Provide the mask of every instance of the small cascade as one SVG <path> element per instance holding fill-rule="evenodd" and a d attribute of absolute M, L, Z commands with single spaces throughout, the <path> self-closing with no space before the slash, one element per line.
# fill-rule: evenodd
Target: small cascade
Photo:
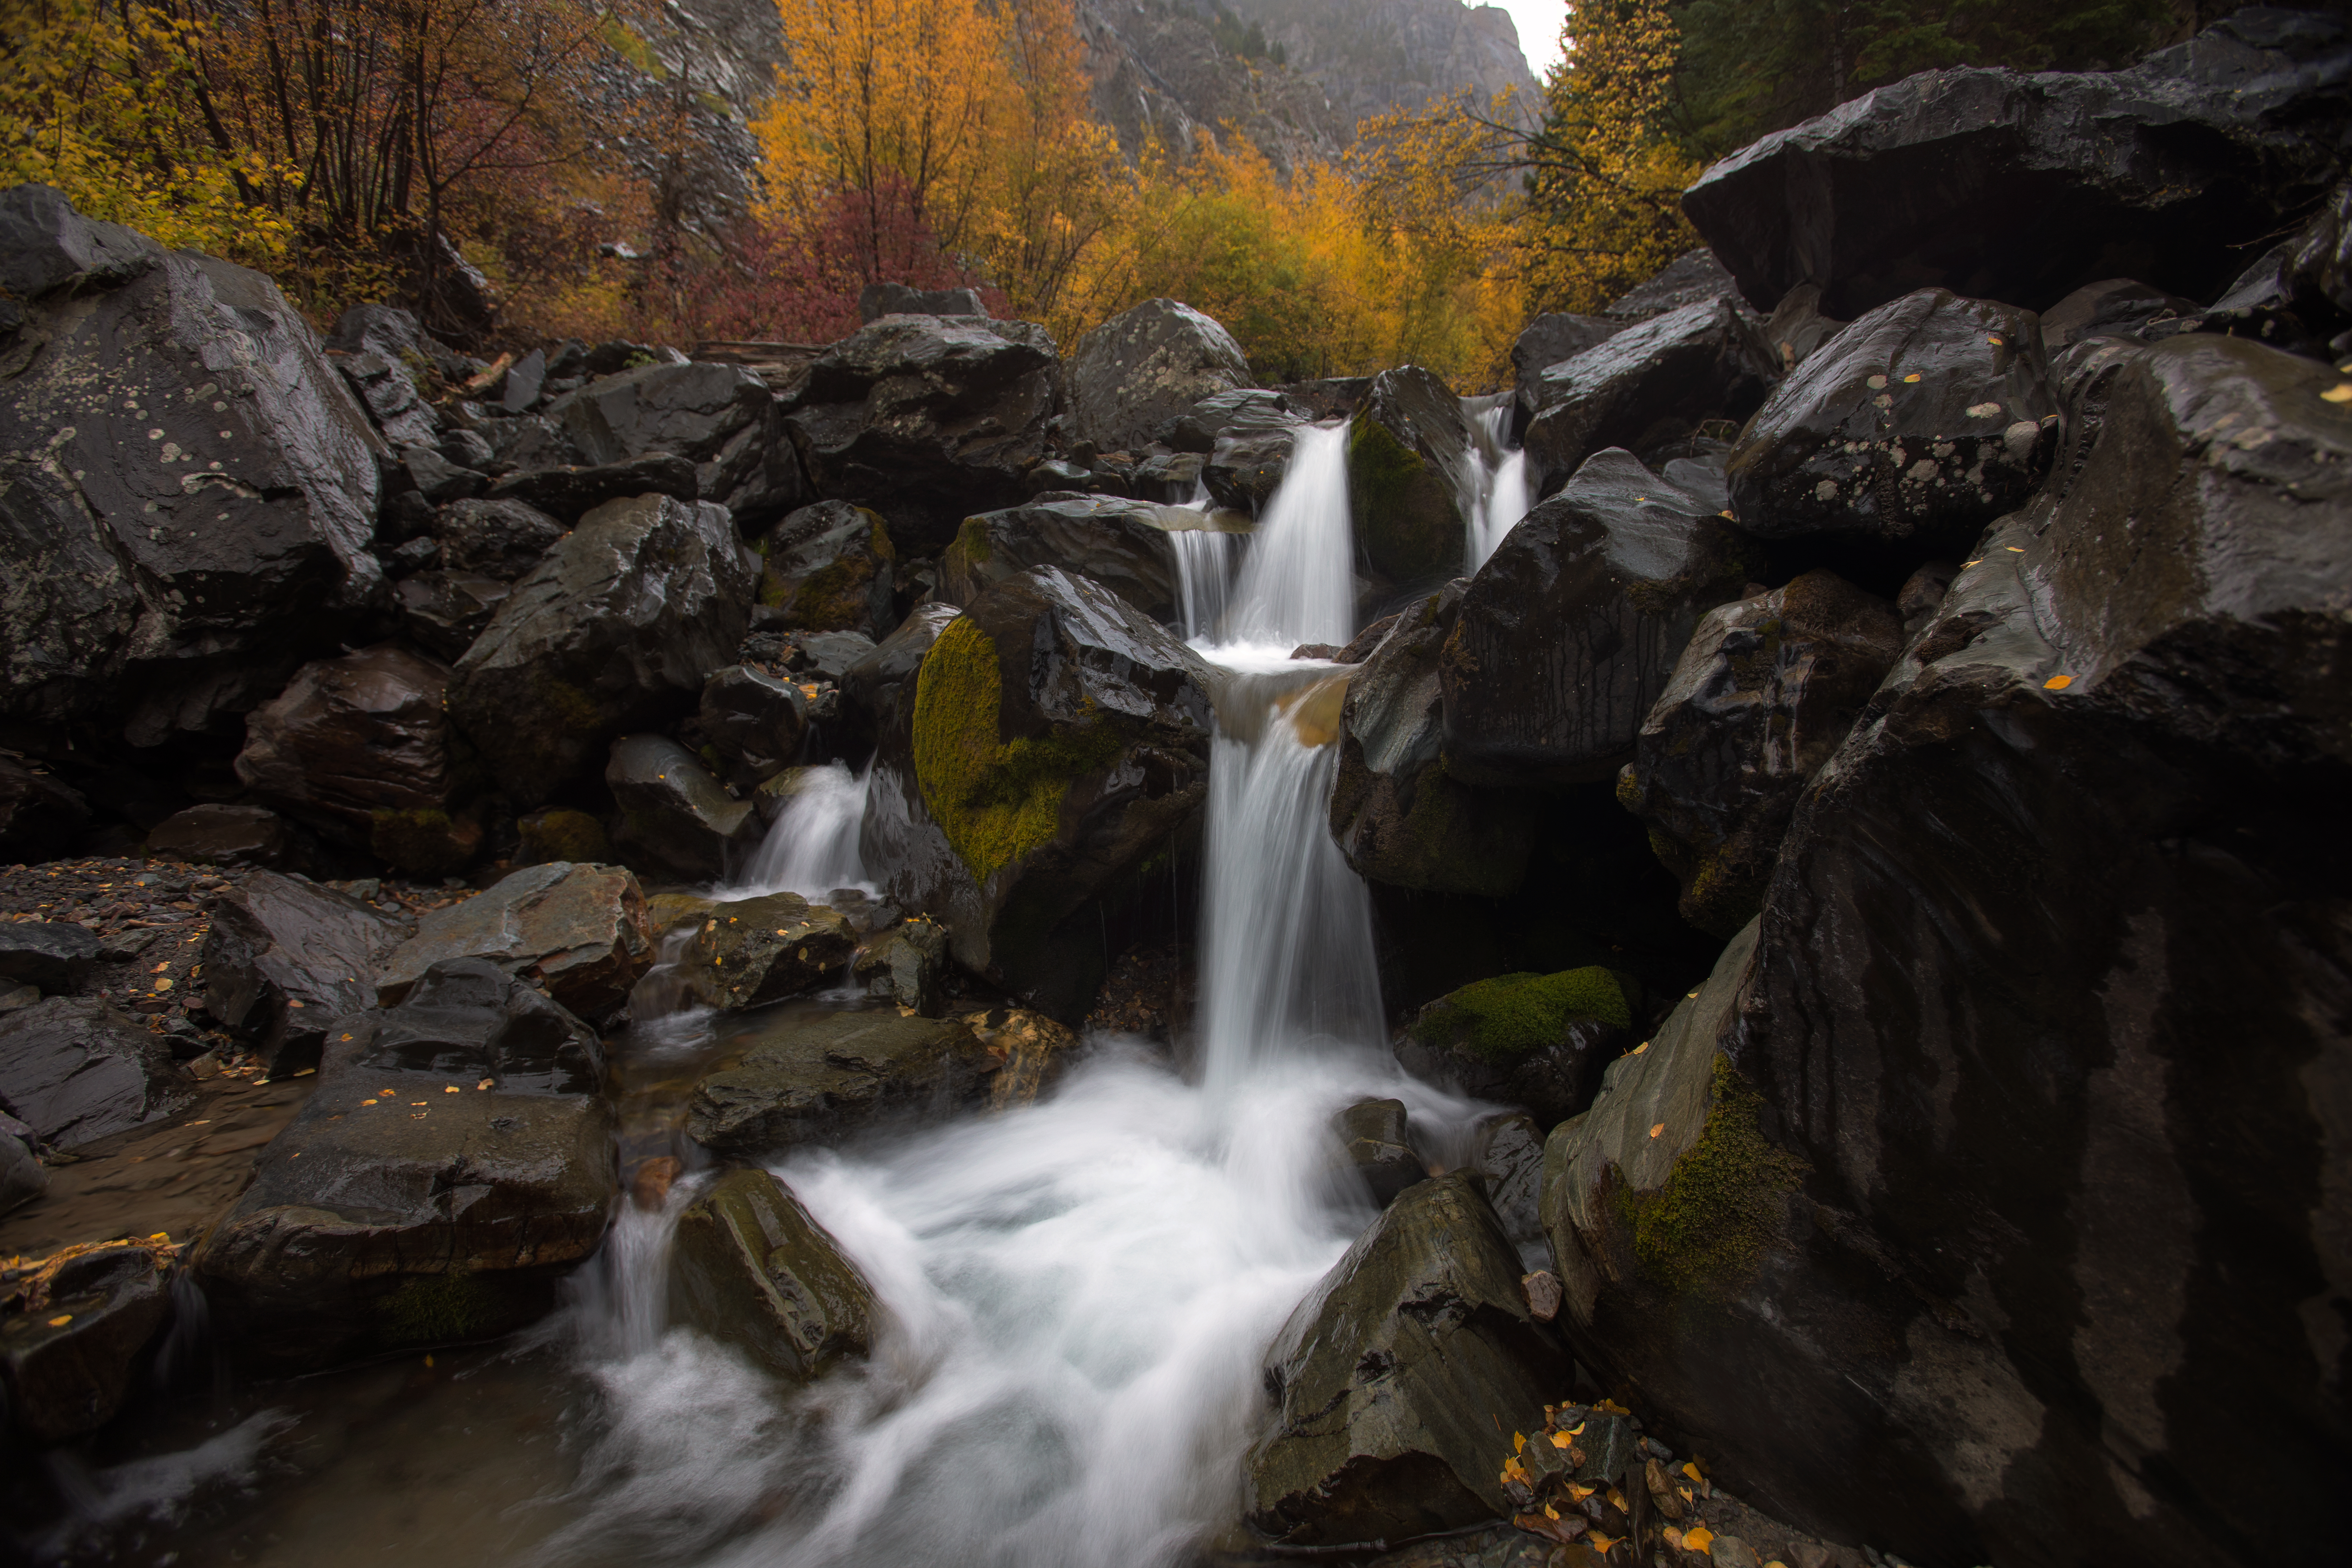
<path fill-rule="evenodd" d="M 803 772 L 799 783 L 744 871 L 738 892 L 746 897 L 787 890 L 819 902 L 837 889 L 855 888 L 870 895 L 874 891 L 860 852 L 860 835 L 872 778 L 872 765 L 853 775 L 845 763 L 836 762 Z"/>
<path fill-rule="evenodd" d="M 1487 398 L 1465 398 L 1464 405 L 1478 438 L 1478 449 L 1469 457 L 1470 471 L 1464 475 L 1466 560 L 1473 574 L 1482 566 L 1533 503 L 1528 482 L 1525 450 L 1508 444 L 1514 407 L 1514 395 L 1505 392 Z"/>
<path fill-rule="evenodd" d="M 1226 613 L 1247 536 L 1208 529 L 1171 530 L 1169 536 L 1177 562 L 1182 636 L 1190 642 L 1214 637 Z"/>
<path fill-rule="evenodd" d="M 1347 423 L 1299 428 L 1288 468 L 1253 534 L 1222 634 L 1226 643 L 1279 648 L 1283 654 L 1304 643 L 1345 644 L 1354 633 L 1355 616 L 1352 535 L 1347 475 Z"/>

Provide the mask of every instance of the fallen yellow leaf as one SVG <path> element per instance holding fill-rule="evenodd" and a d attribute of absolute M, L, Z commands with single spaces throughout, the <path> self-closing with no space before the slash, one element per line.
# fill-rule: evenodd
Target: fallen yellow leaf
<path fill-rule="evenodd" d="M 1525 1436 L 1517 1432 L 1513 1433 L 1515 1455 L 1524 1453 L 1527 1442 Z"/>
<path fill-rule="evenodd" d="M 1920 382 L 1922 378 L 1920 373 L 1913 373 L 1907 374 L 1903 378 L 1906 384 L 1916 384 Z"/>
<path fill-rule="evenodd" d="M 1573 1428 L 1570 1429 L 1567 1435 L 1572 1437 L 1582 1434 L 1588 1423 L 1580 1422 Z"/>
<path fill-rule="evenodd" d="M 1544 1515 L 1552 1520 L 1557 1521 L 1561 1517 L 1555 1507 L 1547 1503 L 1543 1509 Z"/>
<path fill-rule="evenodd" d="M 1664 1131 L 1665 1123 L 1662 1122 L 1654 1125 L 1650 1129 L 1649 1136 L 1653 1139 L 1658 1138 Z"/>
<path fill-rule="evenodd" d="M 1609 1501 L 1622 1512 L 1630 1511 L 1625 1499 L 1621 1489 L 1612 1486 L 1606 1494 Z"/>
<path fill-rule="evenodd" d="M 1682 1531 L 1669 1524 L 1662 1531 L 1662 1537 L 1669 1547 L 1678 1551 L 1682 1549 L 1683 1538 Z"/>
<path fill-rule="evenodd" d="M 362 1100 L 360 1103 L 362 1107 L 373 1106 L 379 1103 L 377 1100 L 372 1098 Z"/>
<path fill-rule="evenodd" d="M 457 1094 L 461 1091 L 458 1086 L 455 1085 L 445 1086 L 444 1092 L 447 1094 Z"/>
<path fill-rule="evenodd" d="M 1593 1487 L 1571 1482 L 1567 1485 L 1572 1500 L 1580 1501 L 1591 1496 L 1597 1489 Z"/>
<path fill-rule="evenodd" d="M 1638 1045 L 1631 1054 L 1636 1055 L 1643 1054 L 1648 1048 L 1651 1042 L 1645 1041 Z"/>
<path fill-rule="evenodd" d="M 2338 384 L 2321 395 L 2324 399 L 2332 403 L 2342 404 L 2352 402 L 2352 382 L 2338 383 Z"/>
<path fill-rule="evenodd" d="M 1694 1527 L 1683 1536 L 1683 1549 L 1687 1552 L 1706 1552 L 1714 1539 L 1713 1533 L 1703 1525 Z"/>
<path fill-rule="evenodd" d="M 1586 1537 L 1595 1549 L 1604 1555 L 1613 1549 L 1622 1538 L 1613 1538 L 1598 1531 L 1590 1531 Z"/>
<path fill-rule="evenodd" d="M 1686 1462 L 1682 1468 L 1683 1472 L 1694 1481 L 1704 1484 L 1706 1478 L 1695 1462 Z"/>
<path fill-rule="evenodd" d="M 2043 682 L 2044 689 L 2062 690 L 2071 686 L 2074 678 L 2067 675 L 2057 675 Z"/>
<path fill-rule="evenodd" d="M 72 1321 L 72 1314 L 63 1314 L 47 1320 L 47 1326 L 53 1327 L 63 1327 Z"/>

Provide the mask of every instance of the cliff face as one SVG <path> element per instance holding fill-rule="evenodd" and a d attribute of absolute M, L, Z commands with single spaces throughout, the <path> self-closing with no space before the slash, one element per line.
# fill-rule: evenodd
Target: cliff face
<path fill-rule="evenodd" d="M 1152 136 L 1171 151 L 1190 152 L 1198 131 L 1234 126 L 1286 175 L 1300 163 L 1334 156 L 1351 136 L 1356 116 L 1336 112 L 1318 82 L 1266 57 L 1245 58 L 1219 38 L 1213 14 L 1150 0 L 1082 0 L 1076 11 L 1097 112 L 1132 158 Z"/>
<path fill-rule="evenodd" d="M 1538 89 L 1509 15 L 1496 5 L 1468 5 L 1458 0 L 1229 0 L 1232 11 L 1262 26 L 1268 41 L 1281 46 L 1290 66 L 1318 85 L 1350 136 L 1360 119 L 1397 108 L 1417 108 L 1431 99 L 1468 88 L 1486 100 L 1507 87 L 1518 89 L 1532 117 Z"/>

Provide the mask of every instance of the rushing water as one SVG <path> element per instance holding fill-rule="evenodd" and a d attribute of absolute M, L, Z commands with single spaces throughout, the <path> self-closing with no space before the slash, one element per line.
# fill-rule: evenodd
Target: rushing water
<path fill-rule="evenodd" d="M 1148 1568 L 1185 1559 L 1240 1516 L 1243 1452 L 1264 1408 L 1258 1362 L 1284 1319 L 1372 1216 L 1369 1196 L 1334 1164 L 1331 1114 L 1367 1093 L 1404 1098 L 1421 1134 L 1443 1149 L 1458 1145 L 1476 1108 L 1402 1078 L 1385 1051 L 1367 894 L 1333 844 L 1325 821 L 1344 670 L 1286 657 L 1300 642 L 1344 642 L 1353 628 L 1342 429 L 1309 430 L 1251 547 L 1226 617 L 1229 641 L 1197 645 L 1223 668 L 1211 770 L 1196 1067 L 1188 1076 L 1143 1043 L 1101 1038 L 1039 1104 L 846 1149 L 794 1152 L 773 1167 L 866 1273 L 887 1311 L 870 1363 L 792 1392 L 730 1351 L 667 1320 L 670 1227 L 705 1178 L 692 1173 L 627 1205 L 597 1263 L 576 1279 L 570 1306 L 516 1352 L 568 1393 L 566 1479 L 522 1485 L 484 1525 L 498 1549 L 463 1560 L 555 1564 L 689 1563 L 700 1568 Z M 616 1044 L 626 1161 L 690 1153 L 663 1114 L 719 1047 L 706 1018 L 682 1029 L 648 1016 Z M 863 880 L 851 805 L 866 787 L 843 771 L 803 790 L 761 849 L 751 879 L 807 892 Z M 447 1562 L 395 1527 L 301 1560 Z M 247 1475 L 278 1426 L 249 1421 L 215 1443 Z M 277 1512 L 323 1508 L 315 1486 Z"/>
<path fill-rule="evenodd" d="M 860 831 L 870 791 L 871 766 L 856 775 L 841 762 L 803 771 L 798 784 L 747 867 L 742 880 L 745 893 L 794 892 L 819 901 L 839 889 L 855 888 L 870 894 L 874 889 L 860 855 Z"/>
<path fill-rule="evenodd" d="M 1514 397 L 1507 392 L 1490 400 L 1465 399 L 1465 413 L 1470 414 L 1479 447 L 1471 456 L 1472 471 L 1465 475 L 1467 567 L 1473 574 L 1485 564 L 1514 525 L 1527 513 L 1532 500 L 1528 490 L 1525 450 L 1508 445 Z"/>

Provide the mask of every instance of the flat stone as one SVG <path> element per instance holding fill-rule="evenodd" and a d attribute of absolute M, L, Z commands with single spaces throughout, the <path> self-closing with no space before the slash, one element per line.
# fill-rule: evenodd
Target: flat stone
<path fill-rule="evenodd" d="M 541 985 L 554 1001 L 585 1018 L 603 1019 L 620 1010 L 635 981 L 652 961 L 652 944 L 645 924 L 645 899 L 635 876 L 623 868 L 558 861 L 518 870 L 478 895 L 420 917 L 415 935 L 390 953 L 375 978 L 376 1002 L 384 1006 L 398 1005 L 432 965 L 446 958 L 488 957 L 508 972 Z"/>
<path fill-rule="evenodd" d="M 169 1045 L 106 1000 L 57 997 L 0 1016 L 0 1107 L 32 1128 L 43 1142 L 68 1150 L 122 1131 L 167 1120 L 191 1103 L 193 1084 L 173 1061 Z"/>
<path fill-rule="evenodd" d="M 739 1038 L 749 1042 L 738 1064 L 707 1075 L 696 1087 L 688 1108 L 688 1131 L 698 1142 L 722 1155 L 751 1158 L 799 1143 L 833 1143 L 887 1122 L 945 1119 L 984 1102 L 999 1063 L 962 1021 L 904 1016 L 891 1009 L 811 1014 L 795 1008 L 746 1021 Z"/>
<path fill-rule="evenodd" d="M 81 988 L 104 951 L 104 942 L 86 928 L 70 922 L 38 920 L 0 922 L 0 979 L 32 984 L 47 994 L 72 993 Z"/>
<path fill-rule="evenodd" d="M 374 977 L 381 962 L 409 934 L 402 923 L 342 893 L 268 872 L 255 872 L 219 896 L 202 951 L 205 1009 L 224 1026 L 256 1047 L 270 1077 L 283 1077 L 319 1065 L 328 1026 L 342 1015 L 362 1010 L 374 1000 Z"/>

